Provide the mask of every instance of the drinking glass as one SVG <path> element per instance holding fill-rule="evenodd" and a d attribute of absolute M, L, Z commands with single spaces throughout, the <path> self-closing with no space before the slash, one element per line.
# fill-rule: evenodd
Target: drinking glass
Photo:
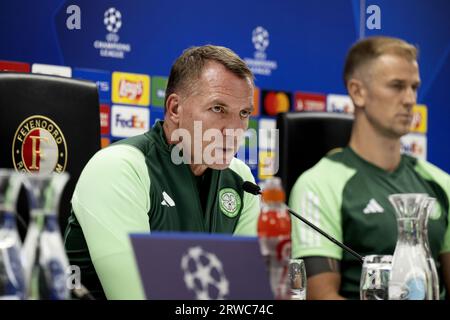
<path fill-rule="evenodd" d="M 306 291 L 307 281 L 305 265 L 304 261 L 301 259 L 289 259 L 289 279 L 291 290 L 291 300 L 306 300 Z"/>
<path fill-rule="evenodd" d="M 392 265 L 392 255 L 369 255 L 364 257 L 364 261 L 363 263 L 360 284 L 360 300 L 388 300 L 389 296 L 388 294 L 390 273 Z"/>

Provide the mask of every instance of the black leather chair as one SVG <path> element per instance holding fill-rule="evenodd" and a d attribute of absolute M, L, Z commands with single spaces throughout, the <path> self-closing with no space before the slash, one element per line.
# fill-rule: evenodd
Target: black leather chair
<path fill-rule="evenodd" d="M 64 232 L 70 210 L 70 200 L 77 180 L 84 166 L 94 153 L 100 149 L 100 127 L 98 94 L 96 85 L 92 82 L 52 76 L 33 74 L 0 72 L 0 168 L 14 168 L 18 170 L 39 171 L 67 171 L 70 175 L 70 179 L 64 190 L 60 204 L 59 214 L 61 231 Z M 18 210 L 20 216 L 27 222 L 29 218 L 28 213 L 28 206 L 23 189 L 19 197 Z M 23 238 L 24 226 L 19 224 L 19 232 Z"/>
<path fill-rule="evenodd" d="M 278 145 L 279 155 L 278 172 L 276 175 L 281 178 L 287 196 L 289 196 L 291 189 L 300 175 L 305 171 L 313 166 L 325 155 L 331 150 L 338 147 L 345 147 L 349 142 L 353 120 L 353 115 L 335 113 L 321 112 L 295 112 L 291 113 L 282 113 L 277 115 L 277 129 L 279 129 L 279 136 Z"/>

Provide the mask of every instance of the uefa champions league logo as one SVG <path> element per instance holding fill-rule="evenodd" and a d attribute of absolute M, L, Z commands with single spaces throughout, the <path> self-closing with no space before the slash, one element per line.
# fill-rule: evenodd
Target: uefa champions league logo
<path fill-rule="evenodd" d="M 105 11 L 104 16 L 104 23 L 106 27 L 106 28 L 109 32 L 116 33 L 118 32 L 122 25 L 122 17 L 121 12 L 113 7 L 112 7 Z"/>
<path fill-rule="evenodd" d="M 267 55 L 266 50 L 270 44 L 269 35 L 269 31 L 262 26 L 258 26 L 252 30 L 252 35 L 251 40 L 256 51 L 254 53 L 252 58 L 244 58 L 245 61 L 250 68 L 253 73 L 257 75 L 261 75 L 270 76 L 277 68 L 277 61 L 267 59 Z"/>
<path fill-rule="evenodd" d="M 124 59 L 126 54 L 127 53 L 131 52 L 131 44 L 127 43 L 119 43 L 120 37 L 118 33 L 123 24 L 123 17 L 121 12 L 114 7 L 110 7 L 104 12 L 103 21 L 105 27 L 108 32 L 106 35 L 106 42 L 101 40 L 94 40 L 94 48 L 99 50 L 100 56 L 105 57 L 113 58 Z"/>
<path fill-rule="evenodd" d="M 224 300 L 229 293 L 229 282 L 225 275 L 222 264 L 215 254 L 203 250 L 200 246 L 199 246 L 189 248 L 187 252 L 182 256 L 181 263 L 181 267 L 184 273 L 184 281 L 188 289 L 194 291 L 197 300 Z"/>
<path fill-rule="evenodd" d="M 252 35 L 252 41 L 256 50 L 259 51 L 265 51 L 265 50 L 269 45 L 270 44 L 269 39 L 269 34 L 267 30 L 260 26 L 258 26 L 253 30 Z"/>
<path fill-rule="evenodd" d="M 122 25 L 122 15 L 120 11 L 113 7 L 112 7 L 108 9 L 107 9 L 104 14 L 104 19 L 103 21 L 106 28 L 109 33 L 108 33 L 106 37 L 107 41 L 112 42 L 118 42 L 120 38 L 118 34 L 118 32 Z"/>

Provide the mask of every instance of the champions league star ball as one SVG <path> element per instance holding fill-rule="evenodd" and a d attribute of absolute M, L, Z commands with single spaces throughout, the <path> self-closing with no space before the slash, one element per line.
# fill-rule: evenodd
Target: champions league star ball
<path fill-rule="evenodd" d="M 269 45 L 269 34 L 267 30 L 260 26 L 259 26 L 253 30 L 252 37 L 252 41 L 256 50 L 260 51 L 264 51 Z"/>
<path fill-rule="evenodd" d="M 108 31 L 113 33 L 117 33 L 119 29 L 120 29 L 122 24 L 120 11 L 112 7 L 105 11 L 104 16 L 104 23 Z"/>
<path fill-rule="evenodd" d="M 204 251 L 200 246 L 188 248 L 188 252 L 184 254 L 181 260 L 181 267 L 184 273 L 184 281 L 188 289 L 194 291 L 197 299 L 200 300 L 224 300 L 229 293 L 229 283 L 224 273 L 222 264 L 215 254 Z"/>

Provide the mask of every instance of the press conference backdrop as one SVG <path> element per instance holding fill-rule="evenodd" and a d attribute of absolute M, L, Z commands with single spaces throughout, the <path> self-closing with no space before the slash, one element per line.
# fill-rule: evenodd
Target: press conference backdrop
<path fill-rule="evenodd" d="M 450 136 L 450 89 L 450 0 L 382 0 L 378 1 L 360 0 L 234 0 L 222 1 L 200 0 L 139 0 L 129 1 L 97 0 L 61 0 L 29 1 L 0 1 L 0 69 L 54 74 L 97 82 L 101 106 L 101 137 L 103 147 L 118 139 L 145 132 L 158 119 L 163 119 L 164 92 L 171 64 L 184 49 L 192 45 L 215 44 L 229 47 L 245 59 L 256 75 L 255 111 L 249 127 L 257 130 L 275 128 L 275 117 L 278 112 L 293 111 L 352 112 L 353 107 L 346 93 L 342 79 L 342 70 L 345 54 L 352 43 L 364 36 L 377 35 L 397 36 L 418 45 L 420 52 L 420 68 L 422 81 L 411 134 L 403 138 L 403 151 L 423 157 L 450 173 L 450 151 L 447 143 Z M 264 134 L 256 141 L 249 138 L 246 143 L 247 150 L 245 158 L 257 180 L 265 177 L 264 171 L 274 163 L 274 135 Z M 75 119 L 82 129 L 84 119 Z"/>

